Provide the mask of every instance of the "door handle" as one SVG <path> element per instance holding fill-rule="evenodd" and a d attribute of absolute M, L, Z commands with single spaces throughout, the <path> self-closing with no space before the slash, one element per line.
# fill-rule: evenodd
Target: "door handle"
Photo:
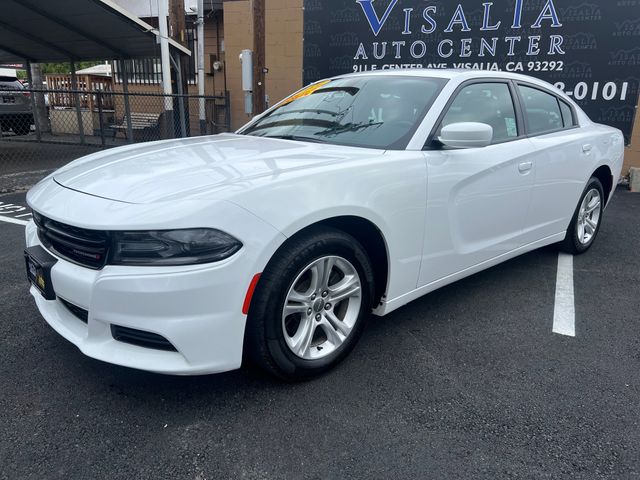
<path fill-rule="evenodd" d="M 524 173 L 529 171 L 532 167 L 532 162 L 530 161 L 528 162 L 523 162 L 518 165 L 518 169 L 520 173 Z"/>
<path fill-rule="evenodd" d="M 593 148 L 591 144 L 586 144 L 582 146 L 582 149 L 583 153 L 587 153 L 591 152 L 592 148 Z"/>

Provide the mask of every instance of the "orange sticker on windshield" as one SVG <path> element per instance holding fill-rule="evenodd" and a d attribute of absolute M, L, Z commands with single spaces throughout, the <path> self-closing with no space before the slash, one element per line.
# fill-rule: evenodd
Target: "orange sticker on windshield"
<path fill-rule="evenodd" d="M 276 106 L 282 106 L 300 98 L 310 95 L 323 86 L 330 82 L 332 80 L 325 80 L 312 84 L 305 88 L 291 95 L 280 102 Z"/>

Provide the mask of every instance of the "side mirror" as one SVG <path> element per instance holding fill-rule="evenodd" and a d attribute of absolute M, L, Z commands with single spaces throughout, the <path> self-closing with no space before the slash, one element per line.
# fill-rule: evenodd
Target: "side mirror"
<path fill-rule="evenodd" d="M 446 146 L 456 148 L 478 148 L 485 147 L 491 144 L 493 133 L 493 128 L 488 124 L 473 122 L 460 122 L 447 125 L 441 129 L 441 133 L 437 140 Z"/>

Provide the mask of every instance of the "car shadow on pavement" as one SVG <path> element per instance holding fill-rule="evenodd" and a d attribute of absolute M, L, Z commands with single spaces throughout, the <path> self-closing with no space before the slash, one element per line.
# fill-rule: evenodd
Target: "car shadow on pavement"
<path fill-rule="evenodd" d="M 306 384 L 316 382 L 326 384 L 351 378 L 364 370 L 383 371 L 392 369 L 397 360 L 398 343 L 409 335 L 424 353 L 434 348 L 434 356 L 443 346 L 437 344 L 446 335 L 456 336 L 459 332 L 472 328 L 476 330 L 483 328 L 491 334 L 506 327 L 502 323 L 491 326 L 494 315 L 486 315 L 486 308 L 494 314 L 498 305 L 492 305 L 496 296 L 513 297 L 519 283 L 527 283 L 535 271 L 547 306 L 552 309 L 547 300 L 553 301 L 553 291 L 557 250 L 551 246 L 522 256 L 435 291 L 384 317 L 371 316 L 366 329 L 355 350 L 340 366 L 317 379 L 297 384 L 282 382 L 249 365 L 235 371 L 211 375 L 191 376 L 176 376 L 157 374 L 113 365 L 85 357 L 64 340 L 53 337 L 71 351 L 59 359 L 68 365 L 60 367 L 69 370 L 69 375 L 97 379 L 112 394 L 151 401 L 155 399 L 187 401 L 191 399 L 197 402 L 197 397 L 216 397 L 223 398 L 241 391 L 246 395 L 250 392 L 306 389 Z"/>

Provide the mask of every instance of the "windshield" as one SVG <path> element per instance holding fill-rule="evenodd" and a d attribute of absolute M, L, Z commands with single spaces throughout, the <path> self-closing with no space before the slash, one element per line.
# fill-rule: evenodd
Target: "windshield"
<path fill-rule="evenodd" d="M 285 99 L 267 114 L 239 132 L 240 134 L 383 149 L 404 149 L 445 83 L 446 79 L 398 76 L 357 76 L 317 82 Z"/>

